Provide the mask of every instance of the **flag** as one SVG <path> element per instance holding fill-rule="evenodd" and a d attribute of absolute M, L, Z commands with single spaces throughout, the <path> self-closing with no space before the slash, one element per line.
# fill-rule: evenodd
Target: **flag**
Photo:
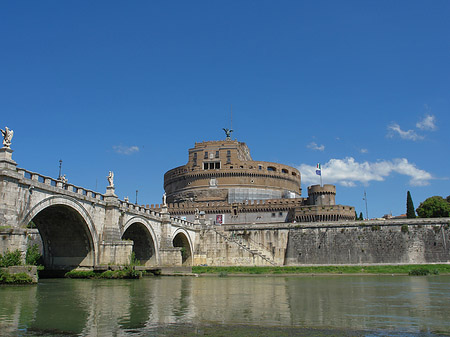
<path fill-rule="evenodd" d="M 320 176 L 321 176 L 321 166 L 318 162 L 316 169 L 316 174 Z"/>

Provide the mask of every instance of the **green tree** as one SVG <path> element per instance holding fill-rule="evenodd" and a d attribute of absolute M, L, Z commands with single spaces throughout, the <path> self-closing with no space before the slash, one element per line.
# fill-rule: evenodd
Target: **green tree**
<path fill-rule="evenodd" d="M 416 216 L 414 206 L 410 192 L 411 191 L 407 191 L 407 197 L 406 208 L 406 212 L 407 218 L 416 218 Z"/>
<path fill-rule="evenodd" d="M 440 196 L 435 196 L 428 198 L 423 202 L 419 206 L 416 211 L 420 218 L 427 218 L 446 217 L 450 217 L 450 204 L 444 199 Z"/>
<path fill-rule="evenodd" d="M 364 220 L 363 213 L 361 212 L 360 211 L 359 220 Z"/>

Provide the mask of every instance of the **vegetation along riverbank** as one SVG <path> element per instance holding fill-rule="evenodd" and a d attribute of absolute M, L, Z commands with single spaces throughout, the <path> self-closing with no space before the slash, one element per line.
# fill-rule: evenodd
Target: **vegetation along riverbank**
<path fill-rule="evenodd" d="M 373 275 L 384 274 L 389 275 L 393 274 L 404 275 L 427 275 L 450 274 L 450 264 L 422 264 L 420 265 L 380 265 L 358 266 L 285 266 L 281 267 L 275 266 L 254 267 L 236 266 L 225 267 L 199 266 L 192 267 L 192 273 L 199 274 L 217 274 L 222 276 L 241 274 L 247 274 L 252 275 L 256 274 L 277 275 L 287 275 L 328 274 L 332 275 L 351 274 L 362 274 Z"/>

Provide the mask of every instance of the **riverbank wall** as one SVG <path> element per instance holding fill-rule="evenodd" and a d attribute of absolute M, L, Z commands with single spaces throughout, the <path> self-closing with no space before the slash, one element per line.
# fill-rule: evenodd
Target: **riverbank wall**
<path fill-rule="evenodd" d="M 253 224 L 214 226 L 204 226 L 200 234 L 194 256 L 194 265 L 229 266 L 259 266 L 276 265 L 280 266 L 323 265 L 404 264 L 450 263 L 450 218 L 440 218 L 438 219 L 414 219 L 318 223 Z"/>

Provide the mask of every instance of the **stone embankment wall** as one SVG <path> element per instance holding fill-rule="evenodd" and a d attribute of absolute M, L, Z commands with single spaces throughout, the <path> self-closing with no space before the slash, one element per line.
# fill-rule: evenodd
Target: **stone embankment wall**
<path fill-rule="evenodd" d="M 371 221 L 328 223 L 303 223 L 251 225 L 236 225 L 207 227 L 203 230 L 198 243 L 194 261 L 195 265 L 202 264 L 222 266 L 227 265 L 293 265 L 374 264 L 410 264 L 433 263 L 450 263 L 450 218 L 443 219 L 426 219 Z"/>

